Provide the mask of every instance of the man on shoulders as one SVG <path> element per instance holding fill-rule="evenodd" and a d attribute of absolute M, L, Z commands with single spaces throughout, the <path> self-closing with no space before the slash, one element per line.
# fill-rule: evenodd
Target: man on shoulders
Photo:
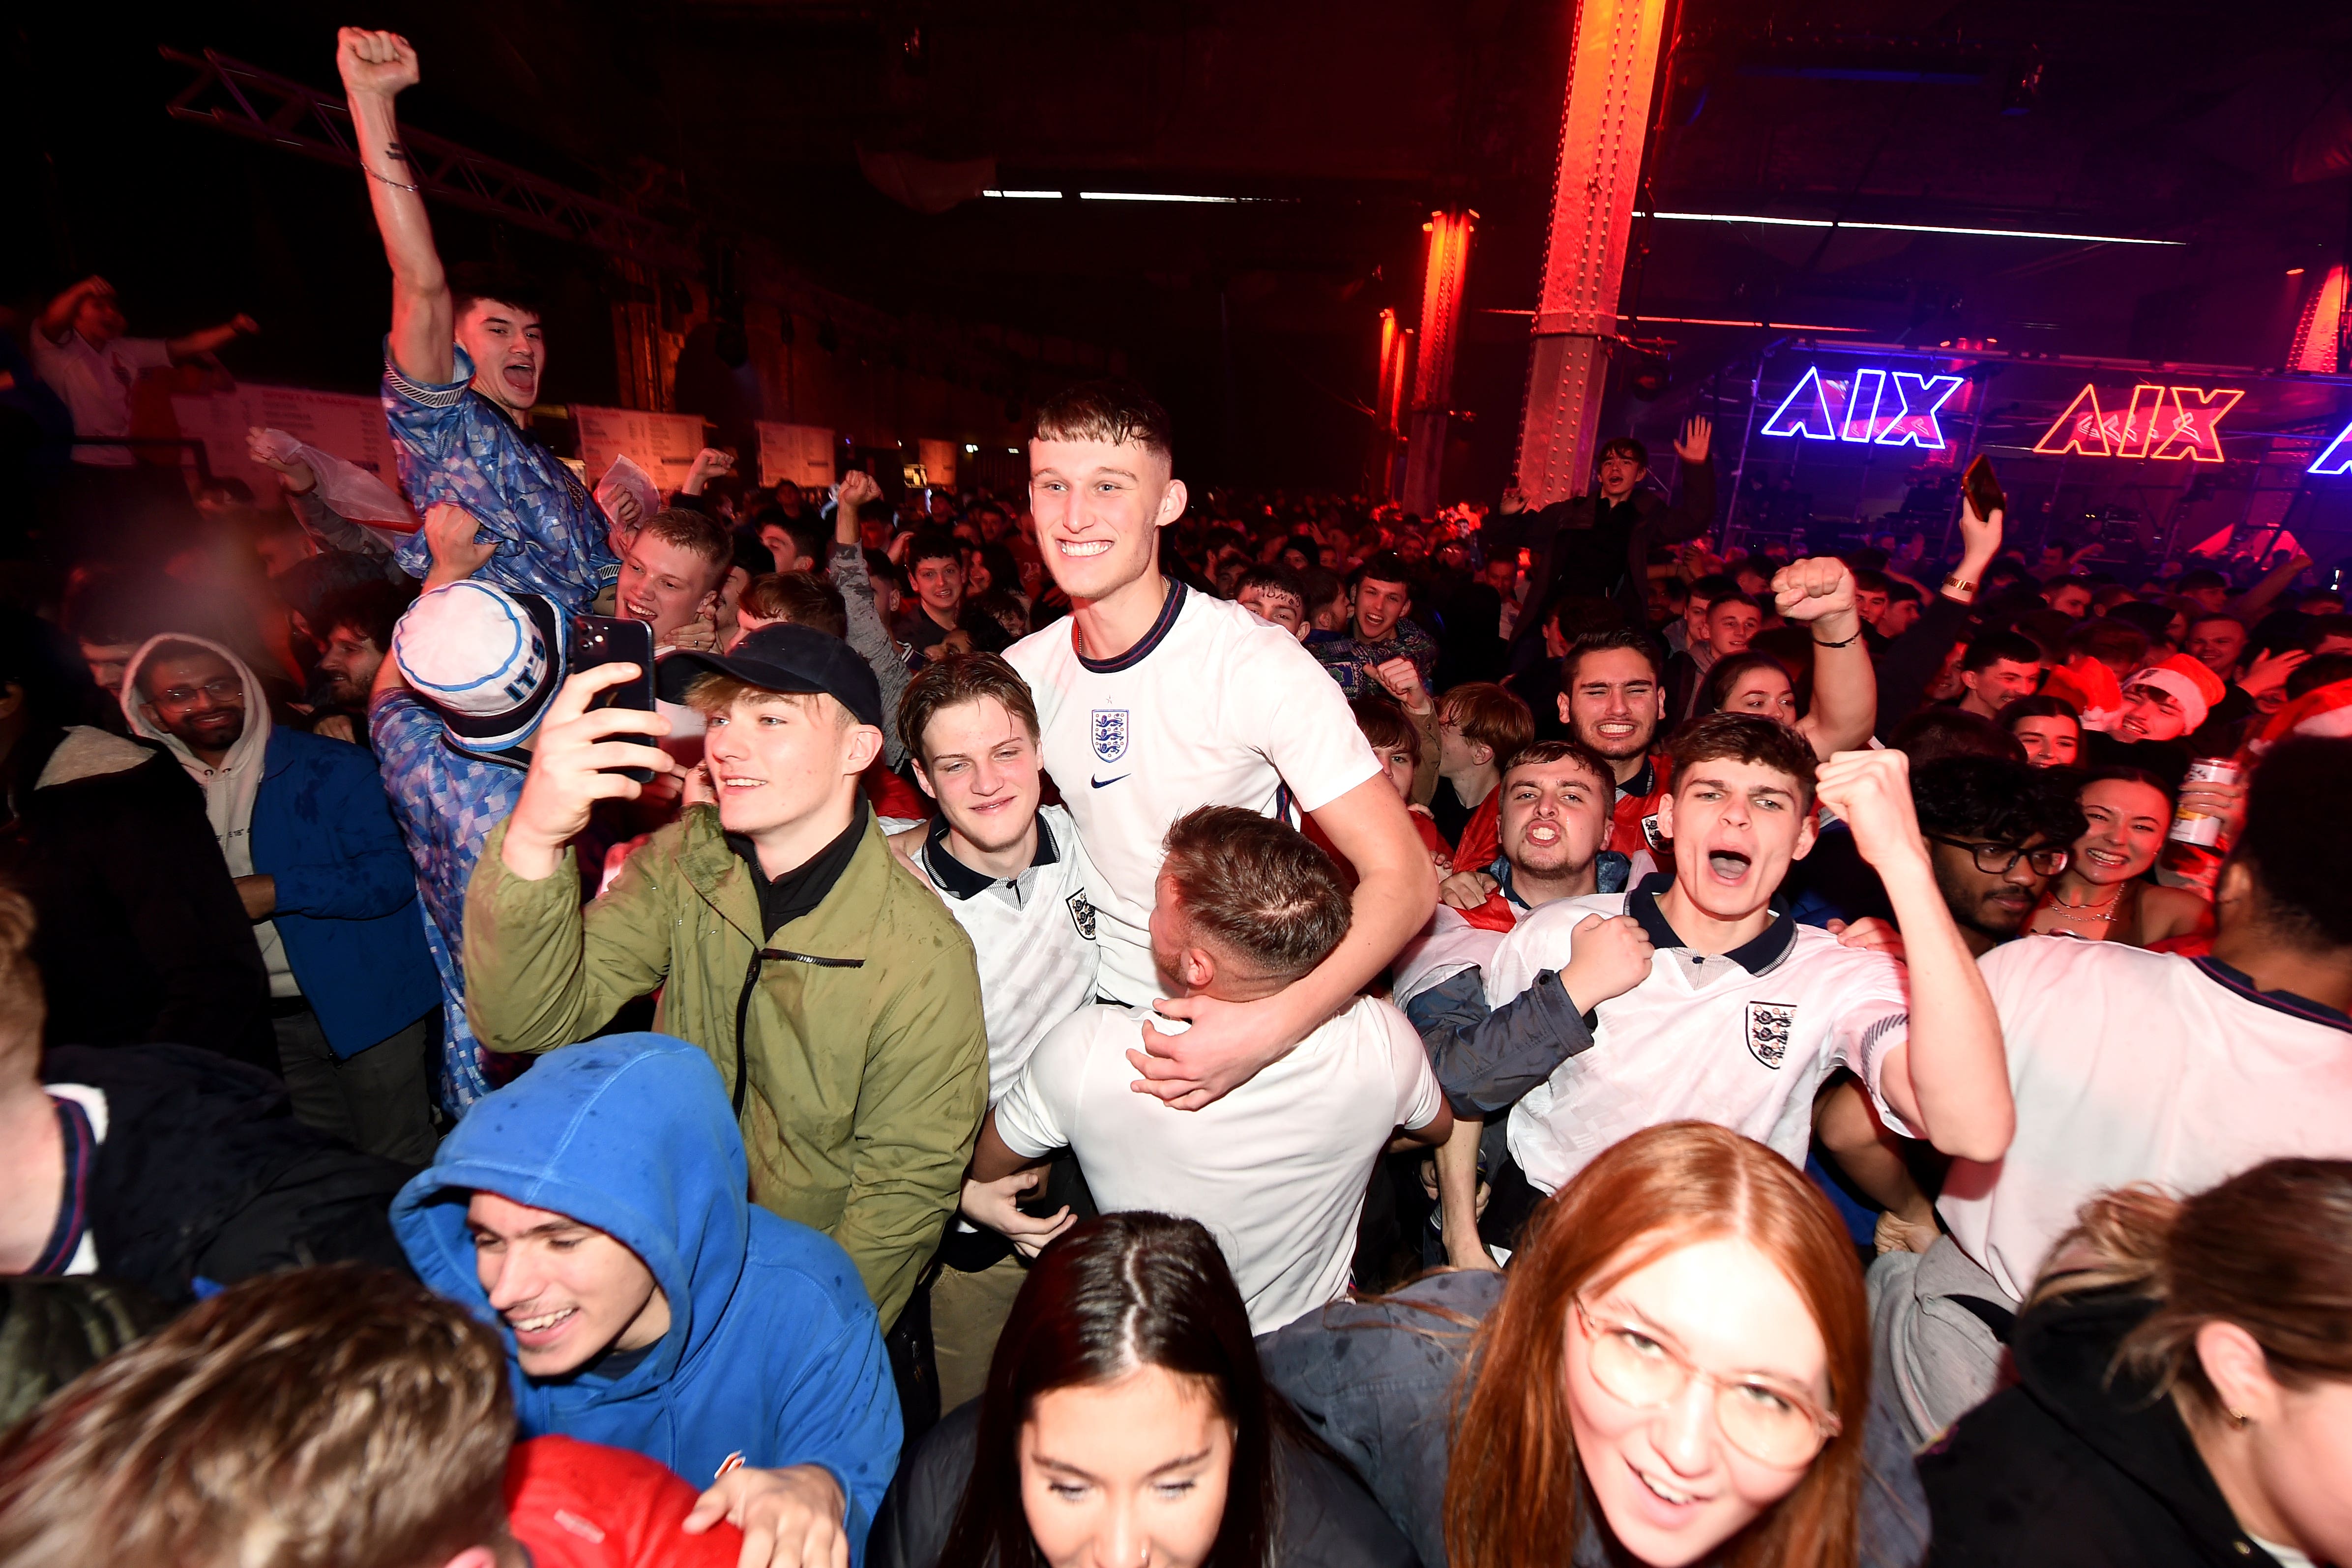
<path fill-rule="evenodd" d="M 129 447 L 89 443 L 92 437 L 128 437 L 131 432 L 131 389 L 142 373 L 204 355 L 258 329 L 251 317 L 240 314 L 227 322 L 166 341 L 126 336 L 128 324 L 111 284 L 94 275 L 74 284 L 49 301 L 36 321 L 29 341 L 35 370 L 66 404 L 72 416 L 75 434 L 83 440 L 73 448 L 72 461 L 83 465 L 130 469 L 135 461 Z"/>
<path fill-rule="evenodd" d="M 600 798 L 636 799 L 644 786 L 619 769 L 676 771 L 666 752 L 626 737 L 667 734 L 665 716 L 588 706 L 593 696 L 639 673 L 624 664 L 575 675 L 550 702 L 513 814 L 488 834 L 467 893 L 464 931 L 468 1016 L 491 1050 L 543 1053 L 593 1036 L 624 1003 L 660 990 L 659 1026 L 707 1051 L 728 1083 L 750 1152 L 753 1200 L 835 1237 L 856 1262 L 887 1326 L 897 1321 L 954 1208 L 985 1100 L 987 1046 L 971 942 L 929 890 L 895 862 L 859 786 L 881 743 L 879 698 L 872 671 L 841 639 L 810 627 L 782 623 L 751 633 L 727 656 L 680 649 L 659 661 L 657 692 L 705 716 L 705 766 L 717 803 L 692 805 L 627 858 L 615 881 L 583 910 L 572 839 Z"/>
<path fill-rule="evenodd" d="M 338 35 L 337 62 L 349 99 L 355 145 L 393 274 L 393 320 L 386 343 L 383 396 L 405 492 L 421 513 L 444 501 L 462 505 L 488 539 L 476 542 L 490 552 L 477 574 L 496 587 L 546 595 L 566 614 L 583 613 L 618 575 L 607 518 L 578 478 L 527 428 L 545 368 L 546 346 L 536 288 L 510 273 L 484 269 L 451 278 L 438 256 L 420 188 L 424 167 L 401 147 L 394 100 L 420 79 L 416 51 L 396 34 L 346 27 Z M 401 563 L 414 577 L 425 578 L 434 562 L 422 530 L 396 552 Z"/>
<path fill-rule="evenodd" d="M 747 1164 L 718 1073 L 694 1047 L 655 1034 L 607 1036 L 558 1053 L 477 1107 L 393 1204 L 393 1226 L 424 1282 L 498 1324 L 508 1349 L 522 1435 L 558 1435 L 635 1449 L 706 1490 L 698 1511 L 728 1518 L 769 1552 L 744 1557 L 759 1568 L 821 1568 L 843 1550 L 854 1563 L 896 1463 L 901 1428 L 874 1312 L 839 1247 L 806 1226 L 782 1220 L 747 1202 Z"/>
<path fill-rule="evenodd" d="M 1542 654 L 1541 627 L 1562 599 L 1613 600 L 1633 626 L 1643 624 L 1651 549 L 1696 537 L 1713 523 L 1717 489 L 1710 462 L 1711 421 L 1694 416 L 1675 443 L 1685 488 L 1681 503 L 1670 503 L 1664 494 L 1642 488 L 1649 474 L 1647 448 L 1628 436 L 1603 443 L 1596 467 L 1594 493 L 1560 500 L 1529 514 L 1517 489 L 1506 490 L 1496 518 L 1488 520 L 1489 555 L 1526 545 L 1535 551 L 1535 564 L 1513 644 L 1511 668 L 1523 668 Z"/>
<path fill-rule="evenodd" d="M 1201 995 L 1162 1002 L 1159 1013 L 1193 1025 L 1179 1037 L 1145 1025 L 1133 1058 L 1156 1094 L 1186 1110 L 1208 1103 L 1291 1048 L 1349 1002 L 1425 921 L 1435 899 L 1428 853 L 1336 686 L 1289 633 L 1165 577 L 1159 569 L 1159 531 L 1183 515 L 1188 492 L 1173 473 L 1168 419 L 1155 403 L 1122 384 L 1086 384 L 1048 401 L 1035 415 L 1030 446 L 1032 508 L 1048 570 L 1073 604 L 1070 616 L 1020 641 L 1005 656 L 1036 697 L 1045 767 L 1061 786 L 1096 872 L 1087 888 L 1103 951 L 1100 993 L 1132 1006 L 1163 995 L 1148 933 L 1164 837 L 1174 820 L 1204 805 L 1237 805 L 1269 816 L 1304 810 L 1360 873 L 1352 925 L 1328 956 L 1293 984 L 1243 1004 Z"/>
<path fill-rule="evenodd" d="M 1103 1210 L 1153 1209 L 1202 1219 L 1218 1235 L 1250 1311 L 1252 1332 L 1263 1335 L 1337 1298 L 1347 1289 L 1358 1220 L 1373 1164 L 1399 1129 L 1414 1144 L 1444 1142 L 1453 1124 L 1411 1024 L 1388 1003 L 1361 996 L 1274 1063 L 1197 1113 L 1179 1116 L 1130 1089 L 1122 1051 L 1144 1010 L 1098 1006 L 1083 1010 L 1049 1034 L 987 1121 L 972 1168 L 975 1181 L 997 1181 L 1069 1146 Z M 1172 992 L 1217 997 L 1235 1005 L 1279 994 L 1318 965 L 1340 939 L 1349 919 L 1348 899 L 1328 859 L 1287 826 L 1238 807 L 1202 807 L 1171 826 L 1150 923 L 1153 952 Z"/>

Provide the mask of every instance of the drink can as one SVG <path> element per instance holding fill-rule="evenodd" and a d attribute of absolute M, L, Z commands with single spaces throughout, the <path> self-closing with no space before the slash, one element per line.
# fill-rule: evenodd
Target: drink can
<path fill-rule="evenodd" d="M 2177 805 L 2175 817 L 2167 837 L 2176 842 L 2210 847 L 2219 845 L 2222 819 Z M 2184 776 L 2183 790 L 2199 784 L 2233 784 L 2239 782 L 2242 773 L 2233 758 L 2200 758 L 2191 760 Z"/>

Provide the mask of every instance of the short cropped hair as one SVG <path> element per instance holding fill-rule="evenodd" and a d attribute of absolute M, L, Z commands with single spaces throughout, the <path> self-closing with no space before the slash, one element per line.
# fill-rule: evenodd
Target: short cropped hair
<path fill-rule="evenodd" d="M 1040 725 L 1032 693 L 1025 680 L 1003 658 L 991 652 L 943 655 L 929 663 L 908 681 L 898 706 L 898 731 L 907 751 L 928 767 L 931 755 L 923 740 L 929 724 L 939 712 L 985 699 L 994 699 L 1026 729 L 1034 742 L 1040 737 Z"/>
<path fill-rule="evenodd" d="M 1706 761 L 1729 760 L 1766 767 L 1786 774 L 1797 783 L 1801 800 L 1809 804 L 1812 799 L 1817 761 L 1810 742 L 1795 730 L 1775 719 L 1744 711 L 1725 711 L 1705 714 L 1685 728 L 1670 744 L 1669 794 L 1677 793 L 1690 767 Z"/>
<path fill-rule="evenodd" d="M 1644 630 L 1621 625 L 1587 630 L 1578 635 L 1561 663 L 1561 689 L 1573 689 L 1580 659 L 1590 654 L 1622 649 L 1640 654 L 1650 665 L 1654 679 L 1663 682 L 1664 659 L 1655 638 Z"/>
<path fill-rule="evenodd" d="M 2280 938 L 2310 950 L 2352 949 L 2352 827 L 2342 809 L 2344 781 L 2352 777 L 2352 739 L 2292 735 L 2267 752 L 2249 781 L 2245 824 L 2233 855 L 2253 873 L 2264 923 Z"/>
<path fill-rule="evenodd" d="M 1350 700 L 1349 707 L 1360 731 L 1376 752 L 1408 751 L 1417 768 L 1423 758 L 1420 733 L 1400 706 L 1383 692 L 1368 692 Z"/>
<path fill-rule="evenodd" d="M 1981 673 L 1999 661 L 2036 664 L 2043 662 L 2043 653 L 2040 645 L 2029 637 L 2016 631 L 1988 631 L 1967 645 L 1959 667 L 1965 671 Z"/>
<path fill-rule="evenodd" d="M 1687 593 L 1687 598 L 1697 600 L 1711 606 L 1717 598 L 1740 593 L 1736 579 L 1727 574 L 1719 573 L 1702 575 L 1690 583 Z"/>
<path fill-rule="evenodd" d="M 1885 594 L 1891 592 L 1892 581 L 1883 571 L 1869 566 L 1853 566 L 1851 570 L 1855 591 Z"/>
<path fill-rule="evenodd" d="M 1286 595 L 1297 600 L 1304 612 L 1312 608 L 1308 601 L 1308 589 L 1299 574 L 1278 562 L 1254 564 L 1244 573 L 1235 584 L 1236 597 L 1242 592 L 1255 587 L 1273 593 Z"/>
<path fill-rule="evenodd" d="M 1534 738 L 1534 718 L 1528 704 L 1506 688 L 1494 682 L 1470 682 L 1449 689 L 1439 700 L 1439 712 L 1460 729 L 1465 740 L 1487 746 L 1497 763 L 1526 747 Z"/>
<path fill-rule="evenodd" d="M 782 622 L 806 626 L 845 640 L 846 631 L 845 604 L 841 591 L 824 577 L 804 571 L 783 574 L 770 573 L 754 578 L 738 601 L 739 612 L 764 622 Z"/>
<path fill-rule="evenodd" d="M 909 574 L 923 562 L 937 559 L 946 559 L 954 562 L 961 572 L 962 563 L 962 544 L 951 532 L 941 529 L 925 529 L 916 534 L 905 554 L 904 564 Z"/>
<path fill-rule="evenodd" d="M 1412 576 L 1402 557 L 1392 551 L 1381 551 L 1370 556 L 1347 576 L 1346 584 L 1351 593 L 1366 580 L 1408 584 L 1412 582 Z"/>
<path fill-rule="evenodd" d="M 2066 634 L 2062 652 L 2068 660 L 2083 656 L 2127 673 L 2143 666 L 2151 645 L 2150 634 L 2131 621 L 2112 616 L 2089 618 Z"/>
<path fill-rule="evenodd" d="M 721 579 L 734 561 L 734 543 L 724 525 L 706 513 L 682 508 L 667 508 L 655 512 L 644 523 L 637 537 L 659 539 L 706 561 Z"/>
<path fill-rule="evenodd" d="M 488 262 L 462 262 L 449 268 L 447 277 L 452 298 L 453 321 L 462 321 L 473 305 L 484 300 L 495 300 L 541 318 L 545 316 L 546 291 L 539 280 L 510 266 Z"/>
<path fill-rule="evenodd" d="M 1892 748 L 1905 752 L 1914 770 L 1945 757 L 1968 755 L 1994 757 L 2023 763 L 2026 755 L 2022 744 L 2001 722 L 1953 706 L 1933 705 L 1912 714 L 1897 726 L 1888 741 Z"/>
<path fill-rule="evenodd" d="M 83 1373 L 0 1440 L 0 1559 L 15 1568 L 416 1568 L 508 1537 L 503 1483 L 516 1426 L 504 1347 L 491 1329 L 405 1276 L 352 1263 L 259 1276 L 234 1286 Z"/>
<path fill-rule="evenodd" d="M 1094 441 L 1112 445 L 1134 444 L 1172 460 L 1172 428 L 1167 413 L 1157 402 L 1134 384 L 1117 380 L 1097 380 L 1076 384 L 1042 402 L 1033 416 L 1029 434 L 1032 440 Z"/>
<path fill-rule="evenodd" d="M 1535 741 L 1509 758 L 1501 767 L 1505 782 L 1512 772 L 1522 767 L 1548 766 L 1569 761 L 1587 771 L 1602 787 L 1602 802 L 1605 807 L 1613 802 L 1615 787 L 1615 771 L 1599 755 L 1574 740 L 1564 738 Z"/>
<path fill-rule="evenodd" d="M 2191 592 L 2216 589 L 2226 589 L 2229 585 L 2228 579 L 2220 572 L 2208 568 L 2198 568 L 2184 572 L 2175 584 L 2174 592 L 2184 595 Z"/>
<path fill-rule="evenodd" d="M 1920 827 L 1925 834 L 1979 839 L 2021 847 L 2038 837 L 2052 845 L 2070 846 L 2086 831 L 2086 821 L 2079 802 L 2080 776 L 2067 770 L 2036 768 L 2004 756 L 1951 755 L 1916 767 L 1911 773 L 1912 795 Z"/>
<path fill-rule="evenodd" d="M 1330 858 L 1287 824 L 1237 806 L 1205 806 L 1179 818 L 1168 832 L 1161 874 L 1174 882 L 1177 899 L 1197 936 L 1248 966 L 1254 977 L 1292 979 L 1315 968 L 1344 939 L 1351 918 L 1349 896 Z"/>

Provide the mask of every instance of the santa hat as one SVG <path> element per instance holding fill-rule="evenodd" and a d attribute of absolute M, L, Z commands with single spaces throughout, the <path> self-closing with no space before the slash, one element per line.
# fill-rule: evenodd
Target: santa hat
<path fill-rule="evenodd" d="M 2052 673 L 2044 685 L 2042 695 L 2059 698 L 2074 705 L 2083 729 L 2102 731 L 2111 731 L 2121 709 L 2121 685 L 2112 668 L 2099 659 L 2084 655 Z"/>
<path fill-rule="evenodd" d="M 2319 686 L 2291 700 L 2267 721 L 2260 734 L 2250 742 L 2247 749 L 2257 756 L 2292 733 L 2333 737 L 2352 737 L 2352 679 Z"/>
<path fill-rule="evenodd" d="M 2221 679 L 2200 662 L 2185 654 L 2175 654 L 2156 665 L 2144 668 L 2123 682 L 2124 687 L 2148 686 L 2173 697 L 2181 706 L 2187 717 L 2186 730 L 2192 731 L 2202 725 L 2210 709 L 2223 699 L 2226 689 Z"/>

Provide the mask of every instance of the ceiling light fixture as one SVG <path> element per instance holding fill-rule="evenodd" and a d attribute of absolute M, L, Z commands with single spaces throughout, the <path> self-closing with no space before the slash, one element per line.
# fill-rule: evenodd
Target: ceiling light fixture
<path fill-rule="evenodd" d="M 1669 221 L 1706 222 L 1824 229 L 1836 228 L 2125 245 L 2181 247 L 2185 241 L 2092 234 L 2044 231 L 2027 231 L 1955 226 L 1924 225 L 1707 213 L 1655 212 L 1637 215 Z"/>
<path fill-rule="evenodd" d="M 1227 205 L 1235 205 L 1250 199 L 1234 196 L 1209 195 L 1182 194 L 1080 191 L 1080 200 L 1152 202 Z"/>
<path fill-rule="evenodd" d="M 986 197 L 1010 199 L 1061 200 L 1065 193 L 1057 190 L 992 189 L 983 189 L 982 195 Z"/>

